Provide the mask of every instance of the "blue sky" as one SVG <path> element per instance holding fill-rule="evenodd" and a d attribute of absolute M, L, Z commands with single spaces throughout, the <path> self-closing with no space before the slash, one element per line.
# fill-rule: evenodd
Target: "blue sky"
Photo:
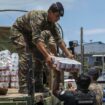
<path fill-rule="evenodd" d="M 83 36 L 84 42 L 84 43 L 88 43 L 91 39 L 93 42 L 100 41 L 101 41 L 105 43 L 105 0 L 59 0 L 64 6 L 65 10 L 65 14 L 64 16 L 59 22 L 63 29 L 64 37 L 64 39 L 67 45 L 70 40 L 78 40 L 79 43 L 80 41 L 80 28 L 83 27 L 83 31 L 84 37 Z M 14 9 L 31 10 L 35 9 L 37 10 L 42 9 L 47 10 L 50 5 L 55 2 L 57 2 L 57 0 L 0 0 L 0 10 L 5 9 Z M 11 26 L 17 17 L 18 17 L 25 13 L 19 12 L 0 12 L 0 26 Z"/>

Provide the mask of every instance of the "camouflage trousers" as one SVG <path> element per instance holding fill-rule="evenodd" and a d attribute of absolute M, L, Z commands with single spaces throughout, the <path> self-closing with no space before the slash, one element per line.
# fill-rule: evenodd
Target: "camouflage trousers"
<path fill-rule="evenodd" d="M 13 36 L 11 38 L 12 42 L 13 42 L 15 47 L 17 48 L 17 52 L 19 55 L 19 92 L 22 93 L 26 93 L 28 89 L 28 78 L 26 77 L 30 76 L 30 77 L 33 75 L 28 75 L 28 72 L 31 72 L 26 68 L 30 68 L 27 66 L 29 66 L 27 60 L 28 62 L 29 57 L 28 59 L 27 53 L 32 54 L 32 63 L 35 63 L 32 65 L 35 65 L 34 68 L 32 68 L 34 72 L 35 82 L 35 90 L 38 91 L 42 91 L 43 89 L 43 63 L 41 61 L 37 60 L 36 59 L 35 55 L 34 54 L 35 52 L 31 50 L 28 50 L 28 53 L 26 50 L 26 45 L 28 45 L 23 36 L 24 36 L 23 33 L 22 33 L 16 29 L 17 28 L 12 27 L 12 34 Z M 49 43 L 50 41 L 49 45 L 50 51 L 55 54 L 56 54 L 56 46 L 53 38 L 50 38 Z"/>
<path fill-rule="evenodd" d="M 43 63 L 37 60 L 33 59 L 33 56 L 32 59 L 34 60 L 30 61 L 29 60 L 29 59 L 27 55 L 27 53 L 21 53 L 20 58 L 20 60 L 19 65 L 20 63 L 19 68 L 19 88 L 20 86 L 19 91 L 20 93 L 23 92 L 27 91 L 28 87 L 29 86 L 33 84 L 31 83 L 33 80 L 33 79 L 35 79 L 35 90 L 38 91 L 42 91 L 43 87 Z M 31 66 L 33 67 L 29 67 L 29 64 L 27 63 L 32 62 L 32 65 Z M 33 78 L 33 72 L 34 74 L 34 78 Z M 29 71 L 32 70 L 34 71 Z M 29 80 L 31 79 L 32 81 Z M 30 84 L 29 82 L 30 81 Z"/>

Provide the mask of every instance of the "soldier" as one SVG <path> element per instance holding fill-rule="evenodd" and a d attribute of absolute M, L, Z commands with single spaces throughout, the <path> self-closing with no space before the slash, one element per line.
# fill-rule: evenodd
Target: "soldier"
<path fill-rule="evenodd" d="M 89 70 L 88 73 L 88 74 L 91 78 L 91 83 L 89 87 L 89 89 L 95 92 L 96 96 L 96 105 L 102 105 L 103 91 L 101 90 L 103 90 L 101 86 L 101 85 L 98 84 L 97 81 L 98 78 L 100 73 L 98 69 L 94 68 L 93 68 Z"/>
<path fill-rule="evenodd" d="M 43 66 L 42 62 L 45 61 L 49 67 L 50 66 L 52 65 L 52 53 L 54 53 L 56 50 L 56 43 L 61 48 L 67 57 L 72 58 L 73 56 L 68 50 L 66 47 L 64 42 L 60 36 L 60 34 L 56 24 L 57 21 L 61 19 L 59 18 L 64 15 L 64 10 L 63 5 L 59 2 L 55 2 L 57 3 L 53 3 L 49 8 L 47 12 L 43 11 L 34 11 L 36 10 L 31 11 L 20 17 L 16 19 L 16 22 L 12 25 L 11 29 L 12 35 L 11 39 L 14 44 L 15 44 L 20 57 L 20 61 L 19 78 L 19 86 L 20 84 L 19 92 L 22 93 L 26 93 L 27 91 L 27 83 L 26 85 L 27 79 L 26 80 L 27 74 L 27 69 L 26 64 L 27 66 L 27 61 L 26 50 L 31 53 L 32 53 L 35 59 L 35 91 L 40 92 L 44 91 L 42 74 L 43 76 L 42 67 Z M 53 52 L 51 53 L 52 50 Z"/>
<path fill-rule="evenodd" d="M 55 2 L 57 3 L 53 3 L 49 8 L 47 12 L 43 11 L 37 11 L 33 10 L 18 18 L 17 18 L 16 22 L 12 25 L 11 29 L 12 35 L 11 39 L 17 49 L 18 52 L 20 57 L 20 61 L 19 78 L 19 86 L 20 84 L 19 91 L 21 93 L 27 93 L 27 57 L 26 50 L 34 56 L 35 60 L 35 91 L 40 92 L 44 91 L 42 74 L 43 76 L 42 68 L 43 64 L 41 63 L 44 61 L 46 62 L 48 66 L 52 66 L 52 53 L 55 54 L 56 54 L 56 44 L 58 45 L 68 58 L 72 58 L 73 56 L 68 50 L 66 47 L 64 42 L 60 35 L 59 30 L 56 25 L 56 23 L 64 14 L 64 10 L 63 5 L 59 2 Z"/>

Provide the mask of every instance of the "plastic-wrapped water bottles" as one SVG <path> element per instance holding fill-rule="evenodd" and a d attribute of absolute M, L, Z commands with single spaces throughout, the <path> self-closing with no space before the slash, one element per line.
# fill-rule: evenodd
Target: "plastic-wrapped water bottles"
<path fill-rule="evenodd" d="M 0 77 L 0 88 L 8 88 L 9 84 L 9 74 L 8 76 L 9 72 L 8 69 L 3 69 L 1 70 L 0 71 L 0 75 L 3 75 L 1 76 Z"/>
<path fill-rule="evenodd" d="M 70 72 L 71 71 L 76 70 L 80 70 L 81 68 L 81 63 L 75 60 L 67 58 L 55 57 L 52 58 L 53 64 L 57 65 L 56 66 L 57 71 L 58 70 L 62 70 Z"/>
<path fill-rule="evenodd" d="M 1 51 L 0 54 L 0 88 L 8 88 L 9 84 L 9 75 L 10 71 L 9 73 L 8 59 L 10 58 L 10 52 L 7 50 L 3 50 L 5 51 Z"/>
<path fill-rule="evenodd" d="M 4 51 L 0 51 L 0 88 L 8 88 L 10 86 L 12 88 L 18 88 L 19 87 L 18 82 L 18 71 L 19 61 L 19 57 L 17 53 L 13 53 L 11 54 L 9 50 L 2 50 Z"/>
<path fill-rule="evenodd" d="M 19 57 L 17 53 L 12 53 L 11 57 L 11 61 L 10 72 L 11 81 L 10 86 L 12 88 L 18 88 L 19 87 L 18 80 L 18 72 L 19 66 L 18 68 L 19 64 Z"/>

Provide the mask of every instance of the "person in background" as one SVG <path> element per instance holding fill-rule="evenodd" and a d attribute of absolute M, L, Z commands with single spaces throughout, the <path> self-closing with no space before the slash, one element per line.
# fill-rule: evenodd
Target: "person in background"
<path fill-rule="evenodd" d="M 73 58 L 73 56 L 68 50 L 66 47 L 65 43 L 61 37 L 59 29 L 57 26 L 57 23 L 64 14 L 64 8 L 61 2 L 55 2 L 57 3 L 53 3 L 49 8 L 48 11 L 41 11 L 35 10 L 31 11 L 20 17 L 18 17 L 14 23 L 11 28 L 12 36 L 11 35 L 11 40 L 14 44 L 19 54 L 20 59 L 19 77 L 19 93 L 27 93 L 27 59 L 29 59 L 27 56 L 27 52 L 33 55 L 33 57 L 35 64 L 35 71 L 34 69 L 35 75 L 35 91 L 38 92 L 42 92 L 45 90 L 46 90 L 43 86 L 43 69 L 42 71 L 43 66 L 43 62 L 47 63 L 47 64 L 50 68 L 52 65 L 52 55 L 53 55 L 57 56 L 56 49 L 57 44 L 61 49 L 65 55 L 65 56 L 69 58 Z"/>
<path fill-rule="evenodd" d="M 103 90 L 101 86 L 101 84 L 100 86 L 97 82 L 98 77 L 99 78 L 100 73 L 98 69 L 94 68 L 93 68 L 89 70 L 88 69 L 88 74 L 91 78 L 91 83 L 89 87 L 89 90 L 91 90 L 95 92 L 96 96 L 96 105 L 102 105 L 103 91 L 101 90 Z"/>
<path fill-rule="evenodd" d="M 58 76 L 59 77 L 55 78 L 53 85 L 53 92 L 54 96 L 58 98 L 59 100 L 64 102 L 64 105 L 96 105 L 95 101 L 96 103 L 96 100 L 95 93 L 89 90 L 88 89 L 89 86 L 91 82 L 91 78 L 86 74 L 82 74 L 78 77 L 76 79 L 77 89 L 73 91 L 74 90 L 70 91 L 72 90 L 68 90 L 62 89 L 64 90 L 59 90 L 60 74 L 60 72 L 59 71 L 55 71 L 58 72 Z M 88 103 L 89 102 L 91 103 Z"/>

